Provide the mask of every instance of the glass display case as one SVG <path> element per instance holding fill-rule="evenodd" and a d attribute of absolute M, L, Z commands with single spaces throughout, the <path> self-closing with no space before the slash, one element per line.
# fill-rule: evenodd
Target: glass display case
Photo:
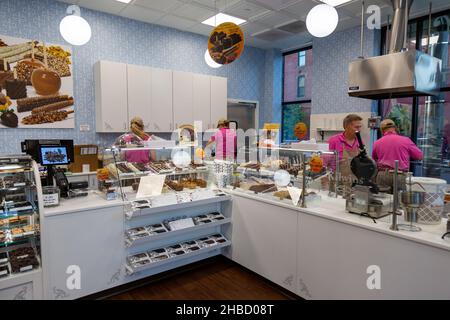
<path fill-rule="evenodd" d="M 38 198 L 39 180 L 39 173 L 36 163 L 28 156 L 18 155 L 20 156 L 4 156 L 0 157 L 0 199 L 1 203 L 0 208 L 0 281 L 5 278 L 39 268 L 40 262 L 40 227 L 39 218 L 40 210 Z"/>
<path fill-rule="evenodd" d="M 232 179 L 229 188 L 268 199 L 297 204 L 304 207 L 307 202 L 319 199 L 321 195 L 336 197 L 339 192 L 339 183 L 336 183 L 339 173 L 338 155 L 334 152 L 314 150 L 299 149 L 288 147 L 270 147 L 248 148 L 244 159 L 236 164 Z"/>

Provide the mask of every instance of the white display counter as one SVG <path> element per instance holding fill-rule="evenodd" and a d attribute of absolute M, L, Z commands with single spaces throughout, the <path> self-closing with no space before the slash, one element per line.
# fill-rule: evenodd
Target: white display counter
<path fill-rule="evenodd" d="M 182 204 L 153 208 L 144 215 L 129 219 L 125 215 L 126 208 L 121 200 L 107 201 L 93 192 L 86 198 L 63 200 L 59 207 L 46 209 L 42 226 L 42 244 L 44 297 L 48 299 L 74 299 L 102 291 L 222 253 L 234 261 L 306 299 L 450 299 L 450 280 L 447 276 L 450 259 L 450 239 L 442 240 L 441 236 L 445 231 L 445 224 L 434 226 L 422 226 L 423 232 L 390 231 L 389 216 L 378 221 L 345 212 L 345 200 L 322 196 L 322 200 L 305 208 L 294 207 L 289 200 L 280 201 L 269 195 L 263 197 L 230 190 L 229 195 Z M 125 265 L 127 255 L 172 244 L 220 232 L 232 242 L 230 247 L 211 249 L 170 261 L 166 261 L 137 273 L 128 274 Z M 169 217 L 198 215 L 219 210 L 227 219 L 224 223 L 198 227 L 168 234 L 130 245 L 126 243 L 124 233 L 127 228 L 160 222 Z M 81 272 L 81 289 L 68 290 L 67 281 L 71 277 L 69 266 L 77 266 Z M 369 289 L 367 284 L 374 270 L 380 270 L 380 289 Z"/>
<path fill-rule="evenodd" d="M 450 262 L 450 239 L 442 240 L 441 236 L 445 233 L 445 223 L 433 226 L 421 226 L 423 231 L 419 232 L 395 231 L 390 230 L 390 218 L 379 219 L 375 224 L 372 219 L 345 212 L 345 200 L 323 196 L 320 202 L 307 208 L 294 207 L 288 200 L 281 202 L 270 196 L 263 197 L 232 191 L 233 199 L 232 222 L 233 230 L 231 238 L 232 248 L 228 256 L 233 260 L 306 299 L 450 299 L 450 279 L 447 275 Z M 373 289 L 373 279 L 376 275 L 373 270 L 379 271 L 380 289 Z"/>

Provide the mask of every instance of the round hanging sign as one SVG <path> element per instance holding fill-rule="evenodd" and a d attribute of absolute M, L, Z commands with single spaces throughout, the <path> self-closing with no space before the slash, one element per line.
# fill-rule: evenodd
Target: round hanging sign
<path fill-rule="evenodd" d="M 231 63 L 240 57 L 243 51 L 244 47 L 244 35 L 240 27 L 233 23 L 229 22 L 225 22 L 216 27 L 212 32 L 209 39 L 208 44 L 208 50 L 211 57 L 215 62 L 224 65 Z"/>

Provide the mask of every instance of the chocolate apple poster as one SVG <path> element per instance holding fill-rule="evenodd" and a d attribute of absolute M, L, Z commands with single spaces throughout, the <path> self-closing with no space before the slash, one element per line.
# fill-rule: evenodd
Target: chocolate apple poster
<path fill-rule="evenodd" d="M 75 128 L 75 102 L 73 98 L 72 55 L 70 47 L 46 43 L 36 40 L 29 40 L 0 35 L 0 128 Z"/>

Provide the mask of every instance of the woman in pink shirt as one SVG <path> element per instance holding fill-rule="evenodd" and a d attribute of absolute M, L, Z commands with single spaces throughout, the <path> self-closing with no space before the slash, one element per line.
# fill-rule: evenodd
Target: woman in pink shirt
<path fill-rule="evenodd" d="M 223 160 L 232 161 L 236 158 L 237 142 L 237 136 L 235 131 L 229 128 L 229 121 L 224 119 L 220 119 L 217 126 L 218 130 L 211 138 L 209 142 L 207 143 L 206 148 L 215 142 L 216 149 L 215 156 L 216 160 Z"/>

